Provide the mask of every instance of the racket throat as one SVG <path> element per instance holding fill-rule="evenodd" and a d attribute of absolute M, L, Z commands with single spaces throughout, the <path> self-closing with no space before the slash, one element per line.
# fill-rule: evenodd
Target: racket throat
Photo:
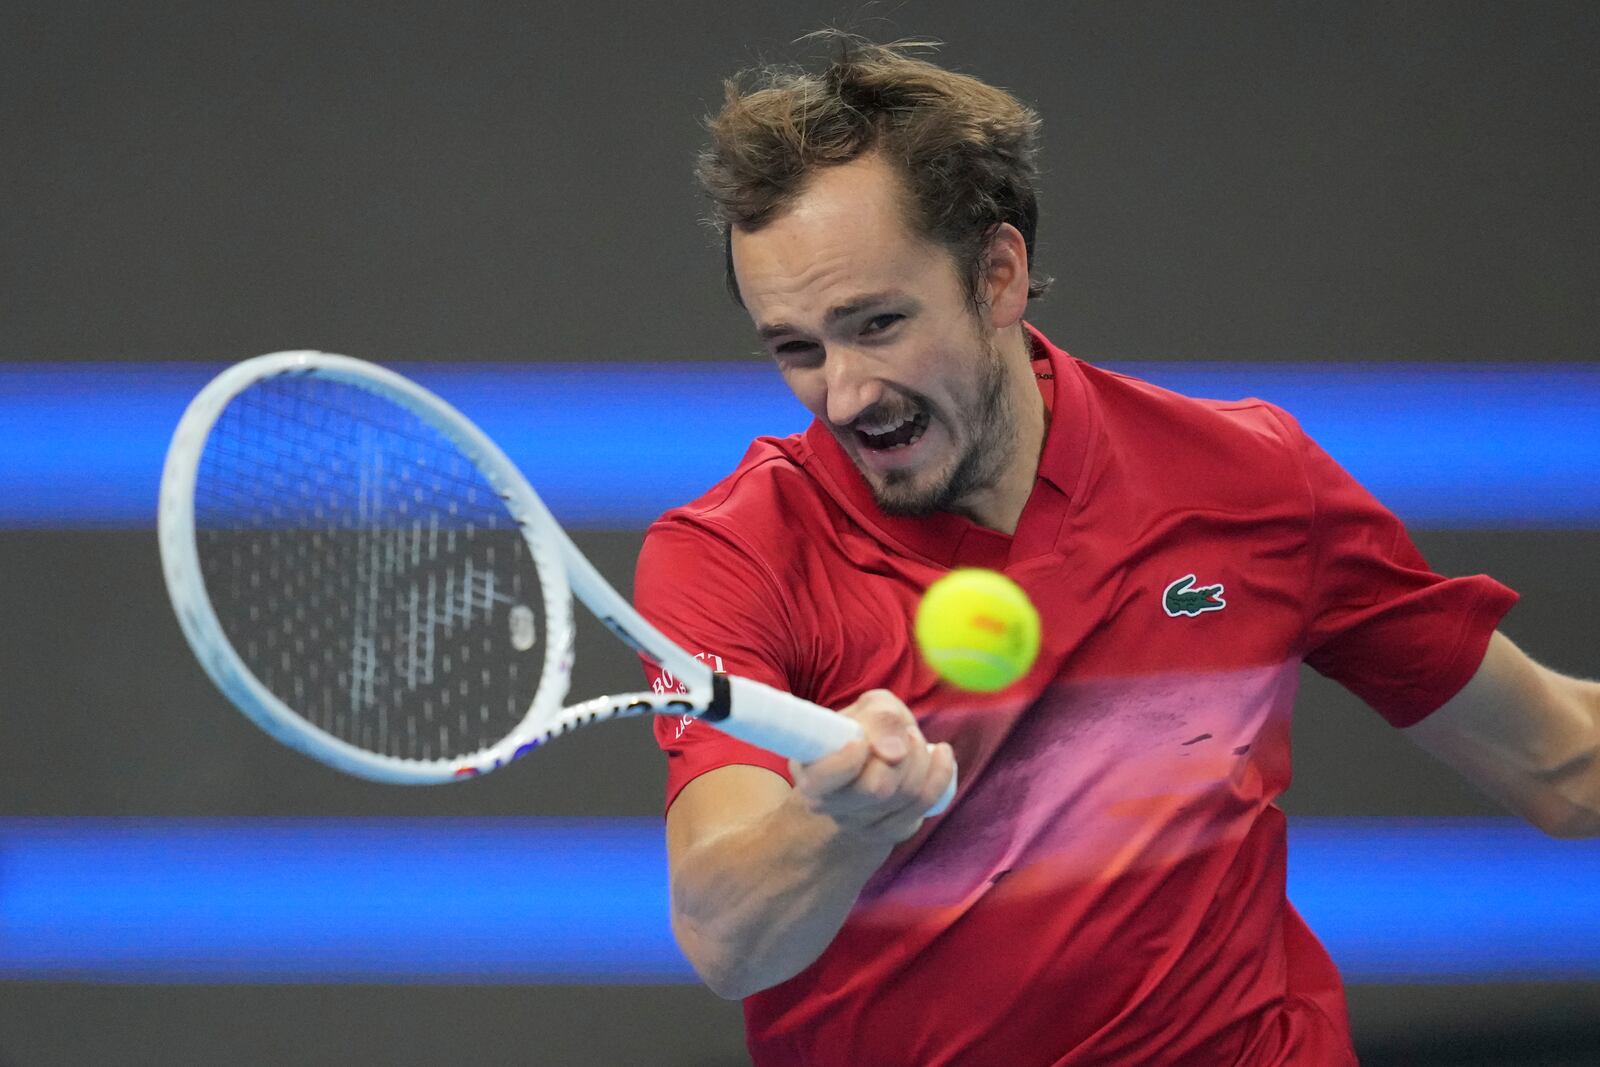
<path fill-rule="evenodd" d="M 700 718 L 713 723 L 725 720 L 731 711 L 731 687 L 727 675 L 722 672 L 713 672 L 711 678 L 712 696 Z"/>

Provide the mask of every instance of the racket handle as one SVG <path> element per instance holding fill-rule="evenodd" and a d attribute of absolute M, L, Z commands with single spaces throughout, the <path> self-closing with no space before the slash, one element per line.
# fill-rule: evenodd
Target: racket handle
<path fill-rule="evenodd" d="M 728 675 L 729 697 L 727 715 L 721 719 L 706 718 L 715 726 L 730 735 L 783 756 L 807 763 L 835 751 L 863 735 L 860 727 L 855 721 L 786 692 L 750 679 Z M 951 779 L 943 794 L 925 814 L 929 818 L 943 813 L 953 798 L 957 785 L 957 775 L 953 766 Z"/>

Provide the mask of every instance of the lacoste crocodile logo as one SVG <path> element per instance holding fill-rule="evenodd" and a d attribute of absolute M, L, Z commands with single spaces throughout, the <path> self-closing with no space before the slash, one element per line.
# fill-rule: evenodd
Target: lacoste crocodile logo
<path fill-rule="evenodd" d="M 1224 586 L 1220 583 L 1194 588 L 1196 576 L 1191 573 L 1171 583 L 1164 592 L 1163 607 L 1168 617 L 1197 616 L 1203 612 L 1220 611 L 1227 605 L 1223 598 Z"/>

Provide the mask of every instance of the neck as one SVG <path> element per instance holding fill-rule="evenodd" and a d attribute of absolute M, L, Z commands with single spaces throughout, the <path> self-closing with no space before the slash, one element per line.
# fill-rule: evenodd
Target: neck
<path fill-rule="evenodd" d="M 1018 324 L 1000 340 L 1000 353 L 1008 372 L 1007 387 L 1011 409 L 1016 415 L 1016 432 L 1012 457 L 993 486 L 973 496 L 964 512 L 975 522 L 1008 535 L 1014 534 L 1036 479 L 1049 420 L 1046 408 L 1032 370 L 1032 355 L 1026 334 Z"/>

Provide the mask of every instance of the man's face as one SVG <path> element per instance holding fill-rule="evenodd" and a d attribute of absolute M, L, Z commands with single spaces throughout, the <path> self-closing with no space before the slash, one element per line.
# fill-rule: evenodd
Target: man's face
<path fill-rule="evenodd" d="M 904 187 L 888 166 L 871 155 L 816 174 L 793 207 L 759 230 L 733 232 L 732 255 L 739 291 L 765 346 L 799 400 L 830 429 L 866 479 L 883 511 L 913 515 L 964 508 L 975 494 L 992 487 L 1016 452 L 1018 433 L 1006 375 L 989 326 L 976 314 L 948 251 L 910 231 L 900 203 Z"/>

